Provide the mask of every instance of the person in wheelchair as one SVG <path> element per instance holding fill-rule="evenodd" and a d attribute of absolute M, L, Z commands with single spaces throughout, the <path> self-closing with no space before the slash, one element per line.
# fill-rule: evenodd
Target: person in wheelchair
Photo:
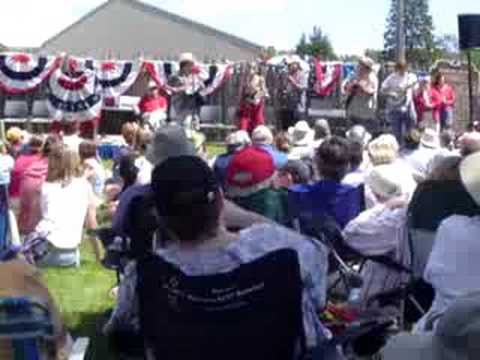
<path fill-rule="evenodd" d="M 303 330 L 307 348 L 315 348 L 330 337 L 330 333 L 323 327 L 316 313 L 326 305 L 327 251 L 321 245 L 315 246 L 308 238 L 273 223 L 256 224 L 235 234 L 226 229 L 224 220 L 225 200 L 219 183 L 214 173 L 203 160 L 194 156 L 178 156 L 168 158 L 156 167 L 152 175 L 152 192 L 154 204 L 168 237 L 164 247 L 155 249 L 155 253 L 162 261 L 166 261 L 187 276 L 198 277 L 227 273 L 241 266 L 258 260 L 279 250 L 290 249 L 296 254 L 300 270 L 302 298 L 301 305 Z M 119 289 L 118 303 L 104 329 L 105 334 L 115 337 L 115 333 L 127 331 L 134 335 L 123 338 L 131 339 L 142 331 L 141 326 L 138 287 L 140 265 L 143 260 L 131 262 Z M 230 326 L 235 327 L 236 323 L 232 322 Z"/>

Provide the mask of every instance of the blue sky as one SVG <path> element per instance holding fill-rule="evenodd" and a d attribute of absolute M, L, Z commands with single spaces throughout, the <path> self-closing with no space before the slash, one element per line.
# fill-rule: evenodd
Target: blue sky
<path fill-rule="evenodd" d="M 381 48 L 383 44 L 383 35 L 385 19 L 390 5 L 390 0 L 145 0 L 145 2 L 234 34 L 262 45 L 273 45 L 279 48 L 286 49 L 294 47 L 302 32 L 310 32 L 314 25 L 319 25 L 330 37 L 335 50 L 340 54 L 351 53 L 361 54 L 365 48 Z M 0 16 L 0 42 L 12 46 L 37 46 L 50 37 L 106 0 L 3 0 Z M 457 33 L 457 13 L 480 13 L 480 0 L 430 0 L 431 12 L 434 18 L 436 34 Z"/>

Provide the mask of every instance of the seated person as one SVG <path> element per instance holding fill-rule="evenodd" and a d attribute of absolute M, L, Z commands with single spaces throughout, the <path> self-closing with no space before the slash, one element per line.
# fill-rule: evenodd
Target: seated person
<path fill-rule="evenodd" d="M 278 150 L 274 145 L 274 139 L 273 135 L 271 131 L 268 127 L 264 125 L 260 125 L 255 128 L 251 136 L 252 144 L 265 150 L 272 156 L 276 169 L 278 169 L 285 165 L 288 159 L 287 154 Z"/>
<path fill-rule="evenodd" d="M 351 142 L 357 143 L 362 145 L 362 159 L 361 164 L 359 168 L 365 171 L 370 167 L 370 162 L 367 151 L 368 145 L 372 138 L 372 135 L 368 132 L 364 126 L 360 125 L 353 125 L 346 133 L 346 138 Z"/>
<path fill-rule="evenodd" d="M 84 223 L 91 229 L 96 229 L 96 206 L 92 188 L 88 182 L 82 175 L 78 153 L 60 144 L 50 152 L 48 160 L 48 171 L 46 181 L 42 186 L 40 198 L 41 218 L 33 233 L 27 235 L 24 246 L 25 254 L 30 261 L 43 266 L 71 266 L 79 263 L 79 246 L 82 239 Z"/>
<path fill-rule="evenodd" d="M 240 207 L 264 216 L 281 224 L 286 224 L 287 220 L 287 193 L 285 189 L 277 188 L 274 187 L 274 181 L 276 177 L 276 171 L 272 156 L 267 151 L 255 146 L 249 146 L 235 153 L 231 160 L 227 169 L 226 184 L 225 190 L 227 197 Z"/>
<path fill-rule="evenodd" d="M 318 149 L 321 144 L 324 140 L 328 138 L 332 135 L 329 123 L 327 119 L 317 119 L 314 124 L 313 128 L 315 133 L 314 140 L 314 150 Z"/>
<path fill-rule="evenodd" d="M 366 256 L 387 256 L 399 264 L 407 265 L 408 256 L 405 252 L 405 246 L 407 241 L 405 228 L 406 220 L 407 197 L 397 175 L 389 169 L 389 165 L 381 165 L 374 168 L 366 178 L 366 183 L 377 198 L 378 203 L 375 207 L 365 210 L 346 226 L 343 233 L 346 244 Z M 394 289 L 406 280 L 405 275 L 374 261 L 368 261 L 362 270 L 362 276 L 364 280 L 361 297 L 364 304 L 372 296 L 382 292 Z"/>
<path fill-rule="evenodd" d="M 432 306 L 426 315 L 416 324 L 416 331 L 426 331 L 430 324 L 436 325 L 436 321 L 455 300 L 471 291 L 480 289 L 477 280 L 480 276 L 480 268 L 477 263 L 480 255 L 480 246 L 478 239 L 480 232 L 480 210 L 474 216 L 453 215 L 442 222 L 438 228 L 433 248 L 424 273 L 424 279 L 434 287 L 435 296 Z M 462 161 L 460 168 L 461 180 L 467 191 L 476 204 L 480 206 L 480 173 L 477 168 L 480 161 L 480 152 L 469 156 Z"/>
<path fill-rule="evenodd" d="M 307 121 L 302 120 L 296 123 L 295 126 L 288 129 L 289 134 L 291 139 L 292 146 L 287 157 L 291 160 L 312 160 L 314 156 L 315 149 L 314 144 L 315 132 L 309 125 Z"/>
<path fill-rule="evenodd" d="M 33 232 L 41 218 L 41 210 L 40 206 L 41 190 L 43 184 L 47 176 L 48 170 L 48 160 L 51 150 L 62 143 L 60 139 L 57 135 L 49 135 L 43 145 L 41 157 L 27 168 L 20 180 L 19 189 L 20 193 L 19 202 L 18 225 L 20 234 L 23 236 Z"/>
<path fill-rule="evenodd" d="M 399 155 L 399 145 L 395 137 L 389 134 L 383 134 L 371 141 L 368 146 L 368 152 L 372 167 L 388 164 L 391 166 L 391 170 L 393 171 L 401 177 L 402 187 L 411 197 L 414 192 L 417 184 L 413 177 L 413 173 L 411 168 Z M 372 193 L 370 189 L 366 185 L 365 190 L 366 206 L 369 208 L 376 205 L 376 198 Z"/>
<path fill-rule="evenodd" d="M 480 349 L 478 346 L 480 339 L 480 294 L 477 290 L 457 299 L 441 317 L 435 330 L 431 329 L 428 333 L 422 334 L 407 334 L 403 333 L 393 337 L 382 351 L 382 359 L 387 360 L 401 360 L 405 359 L 414 360 L 465 360 L 478 359 L 480 356 Z"/>
<path fill-rule="evenodd" d="M 19 155 L 15 161 L 15 163 L 11 173 L 11 182 L 9 188 L 9 193 L 10 201 L 14 200 L 18 200 L 20 195 L 20 183 L 23 176 L 28 167 L 35 162 L 39 160 L 42 156 L 42 152 L 43 140 L 40 136 L 35 135 L 30 138 L 28 145 L 28 151 L 24 153 Z"/>
<path fill-rule="evenodd" d="M 288 203 L 290 215 L 294 218 L 305 215 L 311 216 L 323 214 L 331 216 L 341 228 L 342 228 L 363 209 L 363 192 L 357 187 L 341 183 L 350 168 L 350 160 L 349 145 L 347 140 L 336 136 L 332 136 L 324 141 L 317 152 L 317 169 L 321 178 L 319 182 L 312 184 L 294 185 L 289 188 L 289 196 Z M 303 224 L 299 224 L 301 228 Z"/>
<path fill-rule="evenodd" d="M 183 128 L 177 125 L 167 125 L 158 130 L 155 134 L 152 141 L 147 150 L 146 155 L 146 159 L 154 165 L 158 165 L 170 157 L 185 155 L 196 155 L 195 148 L 193 144 L 189 141 Z M 150 184 L 141 185 L 137 184 L 130 187 L 120 195 L 119 202 L 113 217 L 112 226 L 113 230 L 121 235 L 128 236 L 131 231 L 131 220 L 127 214 L 131 203 L 135 199 L 139 197 L 148 196 L 151 192 L 151 188 Z M 246 211 L 237 206 L 233 202 L 225 201 L 225 221 L 228 228 L 240 229 L 249 226 L 254 223 L 268 221 L 266 218 L 251 212 Z"/>
<path fill-rule="evenodd" d="M 197 157 L 188 156 L 170 157 L 155 168 L 152 178 L 153 197 L 158 214 L 162 217 L 169 234 L 165 247 L 156 251 L 157 254 L 189 275 L 209 275 L 231 270 L 241 265 L 255 260 L 273 251 L 285 248 L 294 250 L 298 253 L 303 283 L 303 318 L 307 347 L 313 347 L 330 335 L 318 320 L 317 311 L 325 307 L 326 297 L 327 254 L 322 247 L 317 248 L 307 239 L 285 228 L 272 224 L 255 225 L 238 233 L 232 233 L 227 230 L 222 219 L 224 208 L 224 200 L 220 185 L 208 165 Z M 125 329 L 138 334 L 139 328 L 136 287 L 136 265 L 133 261 L 127 269 L 127 273 L 120 285 L 118 303 L 104 329 L 108 335 Z"/>
<path fill-rule="evenodd" d="M 213 169 L 218 179 L 223 187 L 225 184 L 226 170 L 229 164 L 234 153 L 245 146 L 250 145 L 251 141 L 249 136 L 247 132 L 243 130 L 239 130 L 229 135 L 226 140 L 226 153 L 221 154 L 216 157 L 213 162 Z"/>
<path fill-rule="evenodd" d="M 148 131 L 141 129 L 139 129 L 136 134 L 135 147 L 136 154 L 135 165 L 138 170 L 138 174 L 137 176 L 136 183 L 142 185 L 150 183 L 151 178 L 151 174 L 153 170 L 153 166 L 151 162 L 146 158 L 146 152 L 148 147 L 152 140 L 152 134 Z"/>
<path fill-rule="evenodd" d="M 362 168 L 363 161 L 364 149 L 363 145 L 357 141 L 349 141 L 350 166 L 350 170 L 347 175 L 343 178 L 342 183 L 354 186 L 358 186 L 364 183 L 367 172 L 366 170 Z"/>
<path fill-rule="evenodd" d="M 79 152 L 80 160 L 84 169 L 84 173 L 87 180 L 88 180 L 92 187 L 94 193 L 99 199 L 102 195 L 106 176 L 105 171 L 102 165 L 99 161 L 97 155 L 97 144 L 93 141 L 82 141 L 79 146 Z"/>
<path fill-rule="evenodd" d="M 73 345 L 60 313 L 47 287 L 41 278 L 41 274 L 37 269 L 18 259 L 14 259 L 6 262 L 0 262 L 0 298 L 11 297 L 18 297 L 38 300 L 47 305 L 52 320 L 53 328 L 53 336 L 50 343 L 45 344 L 49 349 L 53 350 L 53 354 L 43 354 L 45 359 L 67 360 L 69 354 Z M 12 355 L 5 341 L 0 338 L 0 359 L 13 359 Z"/>
<path fill-rule="evenodd" d="M 313 172 L 308 165 L 304 162 L 300 160 L 289 160 L 285 166 L 278 171 L 278 174 L 274 182 L 276 188 L 288 188 L 293 185 L 298 184 L 309 184 L 312 180 L 313 176 Z"/>

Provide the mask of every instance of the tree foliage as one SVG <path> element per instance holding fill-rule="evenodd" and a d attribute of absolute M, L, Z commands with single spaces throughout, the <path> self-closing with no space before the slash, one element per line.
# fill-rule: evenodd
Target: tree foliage
<path fill-rule="evenodd" d="M 325 33 L 323 33 L 320 27 L 315 26 L 311 34 L 307 37 L 306 33 L 302 35 L 296 48 L 296 53 L 302 57 L 306 55 L 313 56 L 319 56 L 325 60 L 333 60 L 337 59 L 329 38 Z"/>
<path fill-rule="evenodd" d="M 407 61 L 413 65 L 413 67 L 423 69 L 428 68 L 436 59 L 438 55 L 433 32 L 434 28 L 432 16 L 430 14 L 428 0 L 405 0 L 405 40 Z M 384 35 L 384 49 L 388 60 L 394 60 L 397 41 L 398 0 L 391 0 L 391 7 L 387 20 L 386 29 Z"/>

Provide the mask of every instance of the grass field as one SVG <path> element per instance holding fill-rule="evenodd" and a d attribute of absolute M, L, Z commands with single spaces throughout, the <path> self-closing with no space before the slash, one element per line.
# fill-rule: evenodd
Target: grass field
<path fill-rule="evenodd" d="M 85 242 L 81 249 L 81 264 L 80 268 L 56 269 L 47 269 L 43 270 L 44 277 L 60 309 L 68 327 L 74 337 L 89 337 L 91 341 L 86 359 L 104 360 L 109 359 L 106 340 L 99 332 L 105 311 L 113 307 L 114 302 L 108 297 L 108 291 L 116 282 L 116 277 L 114 272 L 106 270 L 96 263 L 94 255 L 89 244 Z"/>
<path fill-rule="evenodd" d="M 81 264 L 80 268 L 60 269 L 47 269 L 43 271 L 45 279 L 64 317 L 66 324 L 74 337 L 89 337 L 91 341 L 87 355 L 87 360 L 102 360 L 113 359 L 108 353 L 106 338 L 100 332 L 105 312 L 113 307 L 114 301 L 108 297 L 108 292 L 116 283 L 116 277 L 114 272 L 106 270 L 96 263 L 92 248 L 85 240 L 81 247 Z M 216 155 L 224 151 L 223 145 L 215 143 L 207 144 L 207 150 L 210 156 Z M 111 167 L 111 162 L 105 162 L 106 167 Z"/>

